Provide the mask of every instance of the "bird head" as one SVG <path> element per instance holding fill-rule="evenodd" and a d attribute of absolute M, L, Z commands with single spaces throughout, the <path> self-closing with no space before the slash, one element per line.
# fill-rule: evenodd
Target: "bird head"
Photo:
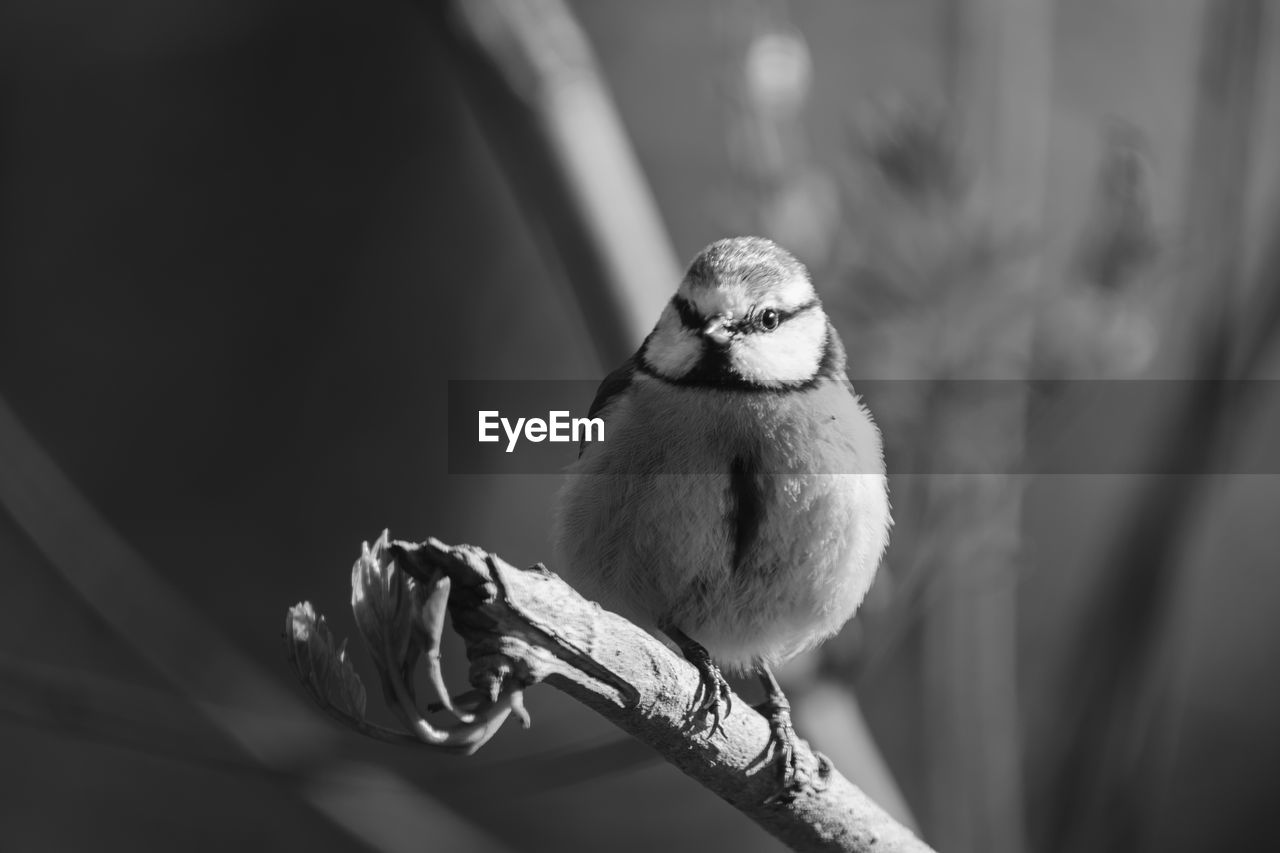
<path fill-rule="evenodd" d="M 642 368 L 659 377 L 677 383 L 780 388 L 807 383 L 832 371 L 834 360 L 844 361 L 805 267 L 792 255 L 768 239 L 743 236 L 712 242 L 695 258 L 642 350 Z"/>

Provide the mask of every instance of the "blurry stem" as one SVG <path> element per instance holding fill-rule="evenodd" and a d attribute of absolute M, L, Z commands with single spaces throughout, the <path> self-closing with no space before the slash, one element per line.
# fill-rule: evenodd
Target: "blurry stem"
<path fill-rule="evenodd" d="M 109 678 L 98 672 L 48 664 L 0 652 L 0 718 L 8 725 L 16 724 L 49 732 L 55 737 L 83 739 L 207 768 L 256 775 L 287 774 L 291 771 L 267 766 L 236 750 L 228 750 L 225 738 L 199 716 L 190 701 L 169 690 Z M 244 713 L 244 709 L 217 708 L 209 711 L 229 716 Z"/>
<path fill-rule="evenodd" d="M 631 356 L 681 274 L 669 239 L 584 33 L 563 0 L 421 0 L 420 5 L 432 22 L 431 33 L 442 40 L 471 108 L 537 239 L 553 268 L 561 268 L 573 291 L 602 364 L 610 368 Z"/>
<path fill-rule="evenodd" d="M 1176 558 L 1212 480 L 1204 477 L 1139 477 L 1130 504 L 1132 509 L 1093 590 L 1066 686 L 1076 714 L 1064 717 L 1052 778 L 1043 798 L 1053 811 L 1043 833 L 1049 849 L 1104 851 L 1131 850 L 1141 839 L 1137 798 L 1153 781 L 1141 775 L 1162 761 L 1149 733 L 1171 666 L 1161 639 L 1176 581 Z M 1250 314 L 1231 310 L 1241 290 L 1238 279 L 1251 139 L 1257 108 L 1257 76 L 1263 53 L 1263 0 L 1212 0 L 1206 4 L 1183 236 L 1187 272 L 1184 288 L 1172 305 L 1163 366 L 1176 378 L 1227 379 L 1234 370 L 1255 366 L 1259 341 L 1247 340 L 1241 354 L 1232 318 Z M 1209 460 L 1223 449 L 1229 423 L 1238 412 L 1225 397 L 1225 382 L 1169 382 L 1174 398 L 1156 420 L 1168 440 L 1152 445 L 1150 470 L 1213 470 Z M 1267 286 L 1254 289 L 1266 299 Z"/>
<path fill-rule="evenodd" d="M 929 423 L 947 425 L 931 436 L 931 452 L 991 474 L 966 478 L 933 477 L 928 500 L 939 540 L 946 543 L 931 581 L 936 602 L 924 621 L 922 638 L 924 703 L 929 715 L 930 824 L 941 844 L 957 853 L 1017 853 L 1025 849 L 1021 728 L 1017 674 L 1017 584 L 984 581 L 1017 575 L 1024 482 L 1012 473 L 1025 450 L 1027 401 L 1023 384 L 1020 393 L 1007 395 L 998 406 L 974 406 L 963 401 L 936 400 Z M 999 245 L 1039 240 L 1043 215 L 1052 71 L 1052 4 L 1047 0 L 962 0 L 951 7 L 951 95 L 960 129 L 961 154 L 976 178 L 965 215 L 988 226 Z M 969 328 L 952 320 L 970 308 L 971 297 L 957 295 L 949 310 L 939 313 L 938 351 L 964 353 L 970 368 L 984 378 L 1026 380 L 1030 366 L 1035 314 L 1027 309 L 976 340 L 953 340 Z M 1010 303 L 1031 302 L 1040 284 L 1040 253 L 1027 251 L 994 268 Z M 982 447 L 988 459 L 965 458 Z"/>
<path fill-rule="evenodd" d="M 1263 232 L 1271 237 L 1265 242 L 1264 254 L 1258 268 L 1258 280 L 1251 292 L 1252 299 L 1246 310 L 1240 312 L 1240 332 L 1236 337 L 1229 373 L 1234 379 L 1267 378 L 1261 375 L 1269 355 L 1280 342 L 1280 196 L 1273 202 L 1267 230 Z"/>
<path fill-rule="evenodd" d="M 126 646 L 157 671 L 174 691 L 203 716 L 228 761 L 243 760 L 292 783 L 291 790 L 324 817 L 376 851 L 403 850 L 387 839 L 382 824 L 394 820 L 408 829 L 426 822 L 447 847 L 494 843 L 485 832 L 458 819 L 444 806 L 387 772 L 357 773 L 359 766 L 338 761 L 332 736 L 298 699 L 239 651 L 214 623 L 137 552 L 80 493 L 0 398 L 0 507 L 29 538 L 48 565 Z M 385 794 L 390 786 L 398 788 L 398 798 L 389 802 Z M 154 743 L 155 731 L 146 732 L 147 743 Z"/>

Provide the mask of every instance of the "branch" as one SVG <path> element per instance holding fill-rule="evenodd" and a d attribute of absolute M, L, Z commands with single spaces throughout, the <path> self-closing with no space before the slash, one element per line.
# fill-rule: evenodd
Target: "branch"
<path fill-rule="evenodd" d="M 739 699 L 723 722 L 723 734 L 713 734 L 690 716 L 700 697 L 697 672 L 646 631 L 589 601 L 541 565 L 522 571 L 473 546 L 450 546 L 433 539 L 421 544 L 390 542 L 385 533 L 372 548 L 366 546 L 353 571 L 353 611 L 383 680 L 383 695 L 418 742 L 450 751 L 470 753 L 482 746 L 512 712 L 529 724 L 521 702 L 524 688 L 542 681 L 574 697 L 641 741 L 797 851 L 924 852 L 930 849 L 835 770 L 791 798 L 778 798 L 767 720 Z M 305 603 L 290 609 L 286 633 L 291 662 L 312 696 L 331 715 L 366 733 L 386 740 L 387 730 L 370 731 L 363 719 L 364 691 L 343 652 L 335 647 L 322 618 Z M 439 645 L 446 605 L 455 629 L 464 640 L 471 665 L 472 701 L 450 703 L 439 674 Z M 424 719 L 412 690 L 414 665 L 426 659 L 431 681 L 443 701 L 435 708 L 452 709 L 456 722 L 444 726 Z M 799 743 L 799 767 L 819 765 L 806 743 Z"/>
<path fill-rule="evenodd" d="M 552 269 L 562 271 L 582 310 L 591 339 L 603 364 L 610 367 L 629 358 L 669 296 L 653 283 L 679 281 L 682 270 L 649 187 L 585 33 L 565 0 L 428 0 L 420 4 L 491 150 Z"/>

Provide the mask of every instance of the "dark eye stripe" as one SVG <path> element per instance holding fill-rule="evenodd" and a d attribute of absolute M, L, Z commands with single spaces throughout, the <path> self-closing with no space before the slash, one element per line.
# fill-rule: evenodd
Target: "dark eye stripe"
<path fill-rule="evenodd" d="M 693 306 L 687 299 L 677 293 L 673 298 L 672 302 L 684 327 L 694 331 L 700 331 L 705 325 L 707 321 Z M 816 298 L 789 310 L 774 308 L 779 317 L 779 325 L 796 316 L 817 307 L 819 303 Z M 749 331 L 753 328 L 749 323 L 742 326 L 742 331 Z"/>
<path fill-rule="evenodd" d="M 779 316 L 779 325 L 784 322 L 800 314 L 811 310 L 819 305 L 818 299 L 814 299 L 809 301 L 789 310 L 775 308 Z"/>
<path fill-rule="evenodd" d="M 763 312 L 755 312 L 741 328 L 742 332 L 759 332 L 763 333 L 774 331 L 787 321 L 818 306 L 819 302 L 815 299 L 797 306 L 793 309 L 787 310 L 771 306 L 770 307 L 778 316 L 776 325 L 771 329 L 767 329 L 760 321 L 760 317 Z"/>
<path fill-rule="evenodd" d="M 673 297 L 672 302 L 676 309 L 683 326 L 688 329 L 696 331 L 701 330 L 707 322 L 685 298 L 678 294 Z"/>

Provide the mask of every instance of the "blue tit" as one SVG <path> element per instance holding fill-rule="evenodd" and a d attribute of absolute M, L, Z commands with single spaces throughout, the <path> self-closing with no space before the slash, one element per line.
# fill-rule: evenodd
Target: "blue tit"
<path fill-rule="evenodd" d="M 650 630 L 665 632 L 701 674 L 699 714 L 712 716 L 712 733 L 730 711 L 728 686 L 720 670 L 757 673 L 766 689 L 772 748 L 784 788 L 798 784 L 789 706 L 770 668 L 830 638 L 852 617 L 868 589 L 887 543 L 890 512 L 880 433 L 846 379 L 844 346 L 823 310 L 805 266 L 767 238 L 743 237 L 715 241 L 697 256 L 638 352 L 602 382 L 588 415 L 605 421 L 605 440 L 585 445 L 563 481 L 555 513 L 556 568 L 579 592 Z"/>

